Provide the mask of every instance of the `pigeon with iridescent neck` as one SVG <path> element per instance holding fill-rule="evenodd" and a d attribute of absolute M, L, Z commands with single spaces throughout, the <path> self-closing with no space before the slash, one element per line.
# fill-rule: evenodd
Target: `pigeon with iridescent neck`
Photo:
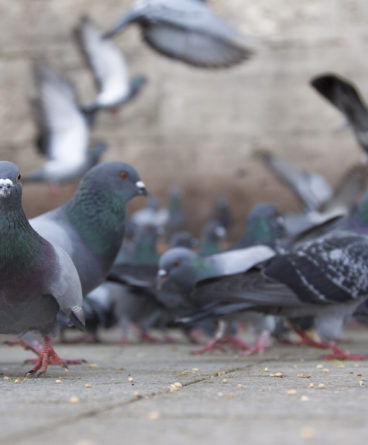
<path fill-rule="evenodd" d="M 204 256 L 211 255 L 217 253 L 221 250 L 221 241 L 226 237 L 227 231 L 218 221 L 214 220 L 210 220 L 203 228 L 200 240 L 199 251 L 199 255 Z"/>
<path fill-rule="evenodd" d="M 82 307 L 82 293 L 80 281 L 75 267 L 69 256 L 60 246 L 48 242 L 32 229 L 23 211 L 21 202 L 22 194 L 21 177 L 18 167 L 13 163 L 2 161 L 0 167 L 0 281 L 1 285 L 0 310 L 0 332 L 6 334 L 23 334 L 27 331 L 38 331 L 44 336 L 44 347 L 39 350 L 39 358 L 30 373 L 45 374 L 49 363 L 66 366 L 65 362 L 58 357 L 51 345 L 51 340 L 49 336 L 56 326 L 56 317 L 59 310 L 65 313 L 77 327 L 84 328 L 84 317 Z"/>

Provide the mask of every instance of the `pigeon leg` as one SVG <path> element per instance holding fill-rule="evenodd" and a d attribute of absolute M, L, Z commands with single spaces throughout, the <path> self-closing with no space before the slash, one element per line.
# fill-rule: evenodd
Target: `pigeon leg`
<path fill-rule="evenodd" d="M 30 370 L 27 374 L 36 374 L 37 377 L 46 374 L 49 364 L 58 365 L 67 368 L 66 361 L 63 360 L 57 355 L 52 346 L 50 337 L 46 336 L 45 339 L 44 345 L 42 349 L 41 353 L 35 364 L 34 368 Z"/>
<path fill-rule="evenodd" d="M 213 351 L 217 349 L 222 350 L 220 351 L 224 352 L 224 350 L 222 346 L 219 344 L 223 341 L 222 340 L 221 338 L 213 338 L 213 339 L 200 349 L 192 351 L 192 354 L 199 355 L 203 354 L 207 352 Z"/>
<path fill-rule="evenodd" d="M 265 349 L 271 346 L 270 337 L 270 336 L 269 332 L 264 331 L 258 338 L 255 345 L 251 347 L 246 351 L 240 353 L 241 355 L 248 356 L 253 355 L 257 353 L 262 356 L 265 350 Z"/>
<path fill-rule="evenodd" d="M 137 327 L 140 339 L 142 342 L 151 343 L 157 343 L 158 340 L 152 336 L 144 329 L 138 326 Z"/>
<path fill-rule="evenodd" d="M 233 349 L 238 350 L 247 350 L 251 349 L 249 345 L 241 339 L 238 337 L 234 335 L 228 335 L 221 340 L 221 343 L 228 343 Z"/>
<path fill-rule="evenodd" d="M 323 358 L 327 360 L 333 359 L 342 360 L 365 360 L 368 358 L 364 355 L 356 354 L 350 354 L 339 347 L 336 343 L 332 342 L 331 344 L 330 342 L 330 348 L 331 348 L 333 352 L 332 354 L 324 355 Z"/>
<path fill-rule="evenodd" d="M 308 336 L 308 334 L 304 331 L 300 329 L 297 329 L 293 328 L 296 333 L 300 336 L 301 340 L 297 344 L 297 346 L 300 346 L 305 345 L 321 349 L 328 349 L 332 346 L 328 343 L 324 342 L 319 342 L 315 340 Z"/>

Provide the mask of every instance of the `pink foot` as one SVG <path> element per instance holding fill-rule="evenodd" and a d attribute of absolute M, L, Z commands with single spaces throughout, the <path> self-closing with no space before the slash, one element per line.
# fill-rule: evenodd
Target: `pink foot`
<path fill-rule="evenodd" d="M 253 354 L 263 355 L 266 348 L 270 347 L 271 345 L 268 332 L 263 332 L 259 337 L 255 345 L 247 350 L 247 351 L 242 352 L 239 354 L 246 356 L 255 355 Z"/>
<path fill-rule="evenodd" d="M 221 343 L 228 343 L 233 349 L 238 350 L 249 350 L 250 348 L 250 346 L 245 342 L 238 337 L 234 335 L 228 335 L 221 340 Z"/>
<path fill-rule="evenodd" d="M 52 346 L 50 337 L 46 336 L 45 338 L 45 342 L 39 357 L 36 361 L 34 368 L 30 370 L 27 374 L 34 374 L 38 377 L 46 374 L 49 364 L 58 365 L 67 368 L 66 361 L 63 360 L 57 355 Z"/>
<path fill-rule="evenodd" d="M 140 339 L 142 342 L 151 343 L 157 343 L 158 341 L 158 340 L 149 334 L 146 330 L 139 328 L 139 335 Z"/>
<path fill-rule="evenodd" d="M 315 340 L 314 340 L 307 335 L 305 331 L 297 329 L 293 330 L 299 335 L 301 339 L 299 343 L 297 343 L 297 346 L 302 346 L 304 345 L 313 347 L 321 349 L 328 349 L 331 347 L 329 343 L 323 342 L 319 342 Z"/>
<path fill-rule="evenodd" d="M 203 332 L 199 329 L 193 329 L 189 332 L 188 337 L 189 341 L 193 344 L 199 344 L 201 341 L 205 336 Z"/>
<path fill-rule="evenodd" d="M 221 345 L 222 339 L 218 338 L 214 338 L 203 347 L 197 350 L 192 351 L 192 354 L 196 355 L 200 355 L 205 353 L 208 352 L 212 352 L 217 349 L 218 350 L 222 350 L 220 351 L 224 352 L 224 348 Z"/>
<path fill-rule="evenodd" d="M 330 344 L 330 346 L 333 352 L 333 354 L 324 355 L 323 358 L 327 360 L 335 359 L 340 360 L 365 360 L 368 358 L 364 355 L 358 354 L 349 354 L 349 353 L 345 351 L 334 343 Z"/>

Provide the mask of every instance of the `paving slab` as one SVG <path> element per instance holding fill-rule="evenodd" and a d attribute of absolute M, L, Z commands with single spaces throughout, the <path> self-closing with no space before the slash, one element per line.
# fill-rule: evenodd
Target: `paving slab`
<path fill-rule="evenodd" d="M 22 363 L 32 353 L 1 345 L 0 382 L 1 444 L 73 444 L 77 445 L 112 444 L 209 444 L 214 445 L 227 443 L 286 444 L 312 443 L 319 444 L 361 444 L 368 440 L 368 364 L 364 362 L 323 361 L 319 350 L 302 347 L 276 345 L 261 357 L 241 357 L 233 352 L 196 356 L 189 353 L 194 347 L 186 344 L 136 344 L 123 347 L 110 339 L 105 343 L 96 345 L 57 345 L 57 351 L 63 357 L 73 358 L 84 357 L 89 363 L 70 367 L 68 373 L 57 367 L 50 367 L 47 376 L 42 378 L 23 378 L 28 367 Z M 368 332 L 363 331 L 349 331 L 346 347 L 352 352 L 363 353 L 367 351 Z M 178 389 L 169 386 L 179 382 Z"/>

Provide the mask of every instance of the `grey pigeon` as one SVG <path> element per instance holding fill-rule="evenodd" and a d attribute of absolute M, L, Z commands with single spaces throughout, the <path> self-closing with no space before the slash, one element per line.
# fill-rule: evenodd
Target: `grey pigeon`
<path fill-rule="evenodd" d="M 170 241 L 170 248 L 177 247 L 184 247 L 190 249 L 194 249 L 198 247 L 198 242 L 190 232 L 186 231 L 178 231 L 180 232 L 176 232 L 171 236 Z"/>
<path fill-rule="evenodd" d="M 216 201 L 214 209 L 212 214 L 211 217 L 212 220 L 216 221 L 228 231 L 231 226 L 233 222 L 233 219 L 231 211 L 228 200 L 225 196 L 220 196 Z"/>
<path fill-rule="evenodd" d="M 128 72 L 125 58 L 121 50 L 115 45 L 113 41 L 104 38 L 100 30 L 89 18 L 85 16 L 80 21 L 75 33 L 82 52 L 86 58 L 94 76 L 99 92 L 95 100 L 91 104 L 83 108 L 89 112 L 101 109 L 111 109 L 115 110 L 119 107 L 129 102 L 140 93 L 147 80 L 145 76 L 141 75 L 130 78 Z"/>
<path fill-rule="evenodd" d="M 214 220 L 210 220 L 203 228 L 200 240 L 199 251 L 199 255 L 204 256 L 211 255 L 219 252 L 221 249 L 220 242 L 226 237 L 227 231 L 218 221 Z"/>
<path fill-rule="evenodd" d="M 182 190 L 178 187 L 173 187 L 169 193 L 168 204 L 167 209 L 169 214 L 168 221 L 166 226 L 166 230 L 170 235 L 174 232 L 181 228 L 184 224 L 185 218 L 182 209 L 182 202 L 181 204 L 182 196 Z"/>
<path fill-rule="evenodd" d="M 89 127 L 87 119 L 80 108 L 76 92 L 72 84 L 51 67 L 43 63 L 36 63 L 35 68 L 35 74 L 38 86 L 40 99 L 33 101 L 33 113 L 39 129 L 37 144 L 40 153 L 48 158 L 48 162 L 40 169 L 25 176 L 24 182 L 42 181 L 54 184 L 58 184 L 78 179 L 90 168 L 97 163 L 106 148 L 105 144 L 99 144 L 88 150 L 89 136 Z"/>
<path fill-rule="evenodd" d="M 368 110 L 366 105 L 363 101 L 357 88 L 349 81 L 340 76 L 332 73 L 328 73 L 314 77 L 311 81 L 311 84 L 322 96 L 336 107 L 343 113 L 352 128 L 357 141 L 366 154 L 368 153 Z"/>
<path fill-rule="evenodd" d="M 266 246 L 257 246 L 246 249 L 242 249 L 225 252 L 205 257 L 201 257 L 197 254 L 185 248 L 174 248 L 169 250 L 162 255 L 159 262 L 158 281 L 161 287 L 167 283 L 173 283 L 179 291 L 187 311 L 191 309 L 193 311 L 202 309 L 202 305 L 200 301 L 190 297 L 198 282 L 211 278 L 231 275 L 238 272 L 247 270 L 259 262 L 267 259 L 275 255 L 274 250 Z M 209 344 L 195 353 L 202 353 L 211 350 L 223 343 L 228 342 L 234 347 L 250 349 L 247 345 L 228 331 L 228 326 L 220 323 L 216 336 Z"/>
<path fill-rule="evenodd" d="M 74 196 L 69 202 L 58 208 L 30 220 L 32 227 L 49 241 L 64 248 L 72 259 L 78 271 L 80 277 L 84 296 L 101 283 L 102 283 L 112 265 L 122 243 L 124 232 L 125 205 L 132 198 L 139 195 L 146 195 L 147 191 L 136 170 L 128 164 L 119 162 L 100 163 L 84 175 Z"/>
<path fill-rule="evenodd" d="M 265 314 L 276 314 L 290 318 L 299 317 L 313 317 L 317 331 L 324 341 L 320 343 L 320 347 L 332 348 L 333 353 L 325 358 L 358 360 L 366 357 L 359 355 L 351 355 L 338 346 L 335 342 L 341 335 L 344 323 L 368 297 L 368 238 L 350 231 L 336 231 L 315 240 L 300 244 L 290 252 L 276 255 L 247 272 L 234 275 L 230 277 L 220 277 L 198 283 L 196 289 L 189 297 L 195 301 L 199 301 L 203 309 L 187 319 L 191 322 L 209 317 L 228 317 L 235 314 L 239 315 L 243 311 L 258 311 Z"/>
<path fill-rule="evenodd" d="M 209 68 L 227 67 L 241 62 L 252 56 L 251 40 L 242 35 L 212 12 L 205 3 L 197 0 L 136 0 L 131 7 L 110 31 L 106 33 L 104 37 L 111 37 L 127 26 L 135 23 L 140 27 L 144 41 L 155 50 L 170 58 L 180 60 L 188 64 L 200 67 Z"/>
<path fill-rule="evenodd" d="M 8 334 L 22 334 L 28 331 L 38 331 L 44 336 L 45 342 L 35 366 L 30 373 L 45 374 L 49 363 L 65 366 L 64 362 L 56 354 L 51 345 L 51 340 L 48 335 L 53 331 L 56 325 L 56 316 L 59 310 L 65 313 L 76 326 L 83 329 L 84 323 L 84 317 L 82 307 L 82 292 L 78 274 L 70 258 L 62 248 L 47 241 L 32 229 L 23 211 L 21 201 L 22 194 L 21 177 L 18 167 L 14 163 L 0 161 L 0 206 L 1 210 L 0 219 L 1 240 L 0 257 L 0 279 L 2 288 L 0 302 L 0 332 Z"/>
<path fill-rule="evenodd" d="M 230 248 L 233 249 L 238 249 L 258 245 L 267 245 L 274 247 L 277 241 L 285 236 L 284 219 L 275 206 L 269 203 L 259 203 L 252 208 L 248 215 L 244 234 L 241 240 Z"/>

